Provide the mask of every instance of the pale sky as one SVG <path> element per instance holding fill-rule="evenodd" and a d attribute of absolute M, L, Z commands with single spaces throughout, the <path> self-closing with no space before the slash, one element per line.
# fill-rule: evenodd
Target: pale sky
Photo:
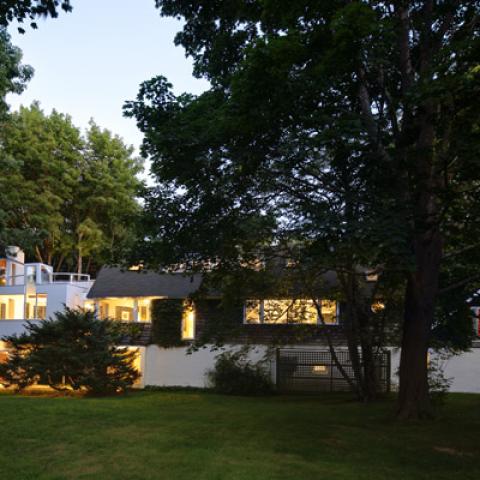
<path fill-rule="evenodd" d="M 140 82 L 162 73 L 175 86 L 175 93 L 185 92 L 200 93 L 208 87 L 207 81 L 193 78 L 191 60 L 185 58 L 184 48 L 173 45 L 174 34 L 182 27 L 180 22 L 170 18 L 162 18 L 154 7 L 154 0 L 73 0 L 73 12 L 66 14 L 62 12 L 57 19 L 39 20 L 39 30 L 26 29 L 25 35 L 18 34 L 15 24 L 9 28 L 13 43 L 22 49 L 24 56 L 23 62 L 35 68 L 35 74 L 26 91 L 21 95 L 8 95 L 7 100 L 14 111 L 20 104 L 28 105 L 34 100 L 38 100 L 45 111 L 50 112 L 52 108 L 71 115 L 76 125 L 85 129 L 90 118 L 94 118 L 97 124 L 121 136 L 126 143 L 139 147 L 142 137 L 133 120 L 122 117 L 122 106 L 125 100 L 135 99 Z"/>

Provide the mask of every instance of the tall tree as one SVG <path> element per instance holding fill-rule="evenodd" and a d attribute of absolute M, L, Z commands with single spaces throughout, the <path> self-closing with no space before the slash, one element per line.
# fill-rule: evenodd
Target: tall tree
<path fill-rule="evenodd" d="M 66 217 L 72 220 L 72 229 L 77 259 L 77 272 L 81 274 L 84 262 L 88 272 L 93 263 L 96 268 L 103 263 L 113 263 L 121 261 L 130 247 L 136 239 L 137 223 L 141 208 L 135 197 L 140 193 L 141 183 L 136 176 L 143 169 L 139 159 L 133 156 L 133 148 L 124 144 L 121 138 L 99 127 L 91 120 L 87 135 L 80 168 L 82 178 L 74 191 L 73 200 Z"/>
<path fill-rule="evenodd" d="M 54 265 L 56 270 L 94 271 L 101 263 L 120 261 L 128 244 L 135 238 L 136 217 L 140 209 L 136 198 L 142 183 L 135 177 L 141 169 L 141 163 L 134 157 L 132 148 L 125 145 L 121 139 L 91 123 L 85 139 L 69 117 L 54 111 L 49 115 L 45 114 L 37 103 L 11 114 L 0 135 L 5 154 L 14 161 L 4 177 L 10 191 L 9 216 L 9 229 L 29 233 L 30 241 L 26 246 L 28 252 L 42 262 Z"/>
<path fill-rule="evenodd" d="M 160 184 L 147 201 L 149 210 L 163 215 L 161 221 L 150 220 L 153 231 L 145 253 L 187 256 L 203 245 L 203 252 L 222 256 L 286 236 L 292 238 L 298 225 L 302 241 L 331 240 L 335 250 L 336 234 L 349 232 L 354 264 L 380 265 L 386 276 L 401 271 L 405 286 L 399 413 L 403 419 L 430 415 L 427 375 L 427 351 L 430 344 L 440 281 L 444 278 L 454 283 L 440 286 L 442 291 L 454 291 L 456 284 L 467 285 L 466 279 L 440 274 L 444 252 L 453 257 L 476 243 L 479 231 L 473 215 L 478 205 L 478 124 L 480 73 L 478 66 L 480 1 L 399 0 L 395 1 L 242 1 L 232 2 L 156 0 L 162 15 L 185 18 L 185 26 L 175 39 L 194 60 L 194 73 L 210 80 L 212 88 L 198 98 L 187 95 L 175 97 L 162 77 L 143 83 L 136 101 L 127 103 L 127 114 L 135 116 L 145 136 L 143 153 L 150 156 Z M 476 288 L 472 278 L 468 287 Z"/>
<path fill-rule="evenodd" d="M 13 93 L 20 94 L 25 88 L 27 83 L 33 75 L 33 69 L 29 66 L 21 64 L 22 55 L 21 50 L 11 44 L 10 37 L 4 28 L 0 28 L 0 132 L 3 131 L 4 126 L 7 119 L 8 107 L 5 96 L 9 93 Z M 6 153 L 0 141 L 0 171 L 3 173 L 0 176 L 0 244 L 3 244 L 9 238 L 16 238 L 23 237 L 20 231 L 8 230 L 9 219 L 12 215 L 12 205 L 17 202 L 18 188 L 20 185 L 18 173 L 18 162 Z"/>
<path fill-rule="evenodd" d="M 22 93 L 33 74 L 33 70 L 30 66 L 21 64 L 22 54 L 21 50 L 11 44 L 10 37 L 6 30 L 0 26 L 0 63 L 1 67 L 0 72 L 0 120 L 2 120 L 8 109 L 5 99 L 6 93 L 14 93 L 18 94 Z"/>

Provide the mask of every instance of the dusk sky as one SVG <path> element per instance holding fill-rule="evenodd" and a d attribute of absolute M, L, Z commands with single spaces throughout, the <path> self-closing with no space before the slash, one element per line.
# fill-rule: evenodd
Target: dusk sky
<path fill-rule="evenodd" d="M 173 43 L 174 35 L 181 27 L 181 22 L 168 18 L 161 18 L 153 0 L 78 0 L 73 2 L 74 11 L 68 14 L 63 13 L 56 19 L 39 20 L 39 30 L 26 29 L 25 35 L 19 34 L 15 24 L 9 28 L 13 43 L 22 49 L 24 56 L 23 62 L 35 68 L 35 74 L 27 89 L 21 96 L 11 95 L 7 99 L 13 110 L 22 104 L 27 106 L 34 100 L 38 100 L 45 111 L 49 113 L 52 108 L 71 115 L 75 124 L 84 128 L 92 117 L 100 125 L 123 137 L 126 143 L 139 147 L 142 137 L 133 119 L 122 118 L 122 106 L 125 100 L 133 99 L 136 95 L 141 82 L 159 74 L 165 75 L 174 86 L 176 93 L 184 92 L 199 93 L 207 88 L 207 82 L 193 78 L 191 60 L 186 58 L 182 47 L 175 47 Z"/>

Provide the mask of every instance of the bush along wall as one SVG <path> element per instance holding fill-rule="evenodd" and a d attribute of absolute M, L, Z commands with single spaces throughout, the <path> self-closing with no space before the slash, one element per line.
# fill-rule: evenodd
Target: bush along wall
<path fill-rule="evenodd" d="M 157 299 L 152 301 L 151 307 L 152 329 L 152 341 L 159 346 L 167 348 L 185 345 L 181 338 L 182 319 L 184 306 L 182 299 Z"/>

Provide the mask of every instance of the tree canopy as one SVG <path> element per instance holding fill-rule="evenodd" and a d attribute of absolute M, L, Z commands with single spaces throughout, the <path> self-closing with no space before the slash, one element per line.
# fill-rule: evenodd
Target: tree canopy
<path fill-rule="evenodd" d="M 26 246 L 28 253 L 39 261 L 54 265 L 57 270 L 93 271 L 106 261 L 112 263 L 121 260 L 127 247 L 135 239 L 136 217 L 141 209 L 135 197 L 140 193 L 141 183 L 136 176 L 141 170 L 141 163 L 133 155 L 133 147 L 126 146 L 120 138 L 99 127 L 92 121 L 84 137 L 69 116 L 53 111 L 47 116 L 37 103 L 28 108 L 23 107 L 17 112 L 12 113 L 0 133 L 2 152 L 6 168 L 3 178 L 6 184 L 1 196 L 5 197 L 0 209 L 5 211 L 6 225 L 10 234 L 9 243 L 16 241 L 15 233 L 28 237 L 21 244 Z"/>
<path fill-rule="evenodd" d="M 0 3 L 0 26 L 6 27 L 15 20 L 21 24 L 29 20 L 31 28 L 37 28 L 36 19 L 40 17 L 48 17 L 57 18 L 60 9 L 69 13 L 72 9 L 71 0 L 2 0 Z M 25 30 L 20 26 L 18 29 L 22 34 Z"/>
<path fill-rule="evenodd" d="M 20 49 L 12 45 L 10 40 L 10 36 L 4 28 L 0 27 L 0 63 L 1 67 L 0 72 L 0 122 L 8 109 L 5 100 L 6 93 L 14 93 L 18 94 L 22 93 L 33 74 L 33 68 L 27 65 L 22 65 L 21 61 L 22 57 L 22 53 Z"/>
<path fill-rule="evenodd" d="M 337 271 L 352 272 L 355 265 L 369 265 L 385 278 L 399 276 L 398 287 L 405 291 L 399 412 L 402 417 L 428 416 L 427 350 L 432 343 L 432 329 L 459 311 L 457 307 L 478 288 L 478 276 L 469 275 L 479 231 L 475 216 L 479 198 L 479 106 L 480 70 L 478 64 L 480 3 L 476 1 L 440 2 L 430 1 L 272 1 L 232 2 L 156 0 L 163 16 L 182 17 L 186 23 L 175 39 L 193 59 L 195 75 L 210 79 L 211 89 L 197 97 L 187 94 L 175 96 L 168 81 L 161 76 L 142 83 L 137 99 L 126 104 L 126 114 L 135 117 L 144 135 L 143 154 L 150 157 L 158 183 L 146 200 L 148 236 L 141 254 L 153 264 L 199 258 L 244 259 L 272 246 L 296 246 L 299 259 L 319 269 L 334 266 Z M 467 325 L 470 320 L 465 309 L 460 321 Z M 438 301 L 441 293 L 449 293 L 449 300 Z M 446 314 L 435 315 L 440 306 Z"/>

